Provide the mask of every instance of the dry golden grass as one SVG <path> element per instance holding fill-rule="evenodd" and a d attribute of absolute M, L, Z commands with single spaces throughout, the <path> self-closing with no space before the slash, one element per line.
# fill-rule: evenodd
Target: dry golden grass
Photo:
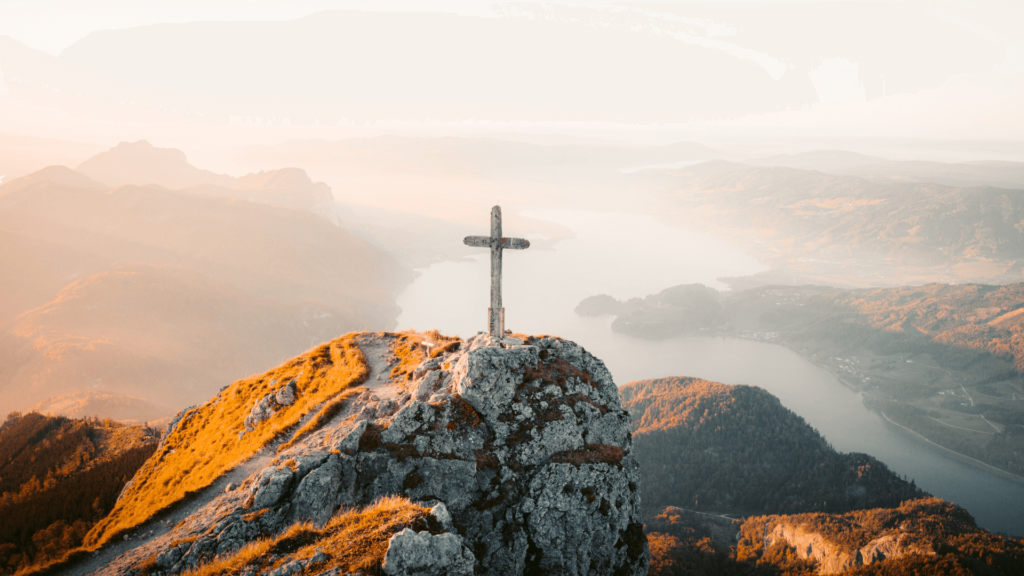
<path fill-rule="evenodd" d="M 396 381 L 411 380 L 413 372 L 424 361 L 428 359 L 428 352 L 423 343 L 431 343 L 429 357 L 434 357 L 444 352 L 452 351 L 461 345 L 462 340 L 457 337 L 444 336 L 436 330 L 419 333 L 410 330 L 395 334 L 395 338 L 392 348 L 392 353 L 399 360 L 399 364 L 391 369 L 390 377 Z"/>
<path fill-rule="evenodd" d="M 235 382 L 207 403 L 188 412 L 157 452 L 137 472 L 130 487 L 109 515 L 96 525 L 85 538 L 84 548 L 95 549 L 120 533 L 137 526 L 158 512 L 190 494 L 207 487 L 226 472 L 248 459 L 285 431 L 294 426 L 313 408 L 348 388 L 360 385 L 369 375 L 369 365 L 355 342 L 355 334 L 349 334 L 313 349 L 264 374 Z M 290 406 L 284 407 L 239 439 L 239 434 L 244 431 L 244 420 L 259 399 L 293 379 L 297 388 L 296 401 Z"/>
<path fill-rule="evenodd" d="M 424 333 L 425 340 L 434 345 L 430 350 L 430 357 L 433 358 L 441 354 L 456 351 L 462 345 L 463 341 L 459 336 L 448 336 L 442 335 L 438 330 L 432 330 Z"/>
<path fill-rule="evenodd" d="M 253 542 L 229 557 L 219 559 L 186 574 L 190 576 L 224 576 L 241 572 L 249 564 L 264 572 L 270 571 L 287 561 L 311 559 L 319 549 L 329 557 L 315 568 L 319 572 L 338 567 L 342 573 L 359 572 L 369 575 L 381 574 L 381 567 L 391 536 L 407 527 L 417 530 L 429 529 L 429 509 L 419 506 L 400 496 L 387 496 L 364 508 L 340 512 L 322 528 L 317 528 L 309 522 L 296 524 L 277 537 Z M 286 559 L 269 562 L 265 560 L 272 555 L 287 555 Z"/>
<path fill-rule="evenodd" d="M 392 354 L 399 360 L 399 364 L 393 367 L 390 374 L 390 378 L 397 381 L 410 380 L 413 372 L 418 365 L 427 359 L 427 353 L 423 344 L 425 340 L 424 335 L 411 332 L 397 333 L 392 346 Z"/>
<path fill-rule="evenodd" d="M 316 415 L 294 434 L 290 440 L 284 443 L 278 448 L 277 452 L 280 453 L 286 450 L 301 440 L 314 431 L 322 427 L 343 409 L 347 401 L 368 389 L 364 387 L 349 388 L 336 397 L 325 404 Z"/>

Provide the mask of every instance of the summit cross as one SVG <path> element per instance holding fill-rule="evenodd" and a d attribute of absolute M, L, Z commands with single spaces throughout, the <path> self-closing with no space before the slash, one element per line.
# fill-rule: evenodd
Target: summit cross
<path fill-rule="evenodd" d="M 501 286 L 502 278 L 502 249 L 513 249 L 520 250 L 529 248 L 530 242 L 526 239 L 502 237 L 501 206 L 493 206 L 491 213 L 491 236 L 468 236 L 464 238 L 464 245 L 476 247 L 489 247 L 491 251 L 491 305 L 488 311 L 488 330 L 491 335 L 497 338 L 503 338 L 505 333 L 504 320 L 504 310 L 502 306 Z"/>

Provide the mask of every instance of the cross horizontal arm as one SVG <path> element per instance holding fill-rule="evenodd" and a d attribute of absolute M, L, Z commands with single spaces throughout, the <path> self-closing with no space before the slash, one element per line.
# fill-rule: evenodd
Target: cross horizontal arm
<path fill-rule="evenodd" d="M 479 247 L 490 247 L 491 238 L 486 236 L 468 236 L 464 238 L 464 244 L 468 246 Z"/>
<path fill-rule="evenodd" d="M 526 249 L 530 247 L 530 243 L 528 240 L 519 238 L 501 238 L 501 247 L 505 249 L 518 249 L 516 250 Z"/>
<path fill-rule="evenodd" d="M 502 249 L 525 249 L 530 247 L 530 243 L 527 239 L 513 238 L 501 238 L 500 240 Z M 468 246 L 479 247 L 491 247 L 492 238 L 484 236 L 469 236 L 464 238 L 464 244 Z"/>

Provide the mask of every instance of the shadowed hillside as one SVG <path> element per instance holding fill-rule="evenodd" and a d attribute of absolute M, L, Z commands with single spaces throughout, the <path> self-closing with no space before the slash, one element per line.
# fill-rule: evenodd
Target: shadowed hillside
<path fill-rule="evenodd" d="M 0 428 L 0 519 L 0 573 L 10 573 L 28 565 L 59 559 L 66 551 L 79 545 L 90 528 L 110 511 L 125 484 L 156 448 L 157 435 L 154 430 L 139 426 L 127 427 L 109 420 L 86 419 L 74 420 L 31 413 L 26 414 L 12 413 Z"/>
<path fill-rule="evenodd" d="M 898 505 L 902 500 L 924 495 L 916 486 L 897 477 L 883 464 L 869 455 L 837 453 L 817 432 L 765 390 L 750 386 L 731 386 L 694 378 L 667 378 L 629 383 L 620 388 L 624 403 L 631 413 L 634 442 L 644 479 L 642 503 L 649 512 L 668 506 L 725 513 L 750 514 L 762 513 L 837 512 L 873 507 Z"/>

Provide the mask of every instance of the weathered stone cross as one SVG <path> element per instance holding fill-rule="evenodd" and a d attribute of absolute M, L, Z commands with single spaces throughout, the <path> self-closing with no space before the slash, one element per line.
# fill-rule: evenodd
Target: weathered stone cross
<path fill-rule="evenodd" d="M 488 329 L 490 334 L 497 338 L 503 338 L 505 333 L 504 322 L 504 310 L 502 306 L 501 288 L 502 276 L 502 249 L 515 249 L 520 250 L 529 248 L 530 244 L 526 239 L 502 237 L 501 210 L 500 206 L 493 206 L 491 213 L 491 233 L 490 237 L 480 236 L 467 236 L 464 240 L 464 245 L 476 247 L 489 247 L 491 251 L 491 306 L 488 310 Z"/>

